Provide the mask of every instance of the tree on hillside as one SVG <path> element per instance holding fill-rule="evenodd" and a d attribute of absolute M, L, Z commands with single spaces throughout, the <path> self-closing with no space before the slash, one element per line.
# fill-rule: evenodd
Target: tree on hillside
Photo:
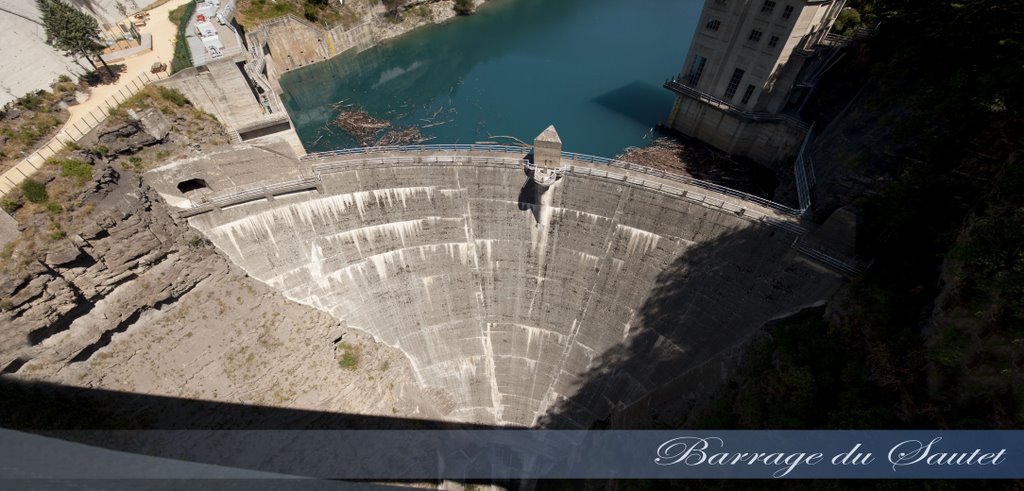
<path fill-rule="evenodd" d="M 385 7 L 386 15 L 393 18 L 397 20 L 402 18 L 402 10 L 404 6 L 408 3 L 407 0 L 382 0 L 382 2 Z"/>
<path fill-rule="evenodd" d="M 92 59 L 93 55 L 98 57 L 110 76 L 114 76 L 113 72 L 102 59 L 101 55 L 105 47 L 100 38 L 100 30 L 96 19 L 70 5 L 63 0 L 35 0 L 42 15 L 42 21 L 47 38 L 47 43 L 57 49 L 63 51 L 65 55 L 77 58 L 84 57 L 95 70 L 96 66 Z"/>
<path fill-rule="evenodd" d="M 458 15 L 470 15 L 474 13 L 475 9 L 475 0 L 455 0 L 454 9 Z"/>

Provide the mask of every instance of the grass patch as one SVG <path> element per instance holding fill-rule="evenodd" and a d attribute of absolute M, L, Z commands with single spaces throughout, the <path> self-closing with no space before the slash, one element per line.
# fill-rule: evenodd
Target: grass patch
<path fill-rule="evenodd" d="M 88 150 L 88 153 L 94 156 L 105 159 L 108 155 L 110 151 L 109 147 L 105 145 L 101 144 L 97 144 Z"/>
<path fill-rule="evenodd" d="M 0 132 L 10 140 L 22 145 L 31 145 L 47 134 L 54 128 L 60 124 L 60 120 L 56 117 L 50 114 L 35 114 L 26 122 L 16 127 L 4 127 Z"/>
<path fill-rule="evenodd" d="M 5 199 L 0 200 L 0 208 L 9 213 L 13 213 L 21 207 L 21 203 L 16 200 L 8 198 L 3 198 Z"/>
<path fill-rule="evenodd" d="M 49 224 L 49 230 L 48 237 L 52 240 L 58 240 L 66 236 L 65 232 L 64 232 L 60 223 L 52 220 Z"/>
<path fill-rule="evenodd" d="M 344 5 L 340 5 L 334 0 L 238 0 L 236 14 L 241 24 L 251 27 L 272 19 L 289 14 L 320 25 L 325 28 L 332 28 L 340 24 L 349 29 L 363 20 L 360 12 L 371 7 L 380 0 L 345 0 Z"/>
<path fill-rule="evenodd" d="M 92 178 L 93 172 L 92 166 L 79 160 L 73 159 L 50 159 L 48 163 L 59 166 L 61 170 L 60 176 L 65 177 L 72 178 L 82 184 Z"/>
<path fill-rule="evenodd" d="M 129 156 L 123 164 L 123 166 L 129 169 L 138 172 L 144 169 L 143 162 L 141 158 L 137 156 Z"/>
<path fill-rule="evenodd" d="M 361 349 L 357 346 L 351 345 L 346 343 L 342 343 L 337 347 L 342 351 L 338 359 L 338 363 L 341 368 L 347 370 L 356 370 L 359 366 L 361 354 Z"/>
<path fill-rule="evenodd" d="M 289 14 L 294 14 L 301 17 L 305 14 L 304 10 L 297 5 L 286 1 L 272 2 L 265 0 L 252 0 L 248 2 L 241 2 L 238 6 L 238 11 L 247 22 L 255 24 L 274 18 Z"/>
<path fill-rule="evenodd" d="M 23 194 L 28 201 L 32 203 L 42 203 L 48 201 L 48 194 L 44 184 L 31 178 L 29 178 L 21 183 L 20 188 Z"/>
<path fill-rule="evenodd" d="M 162 86 L 157 87 L 158 94 L 162 99 L 179 107 L 182 107 L 189 104 L 189 100 L 181 92 L 176 89 Z"/>
<path fill-rule="evenodd" d="M 0 260 L 7 260 L 11 258 L 15 249 L 15 242 L 10 242 L 6 244 L 0 250 Z"/>
<path fill-rule="evenodd" d="M 17 100 L 17 105 L 24 109 L 32 111 L 37 111 L 41 109 L 46 101 L 37 93 L 30 93 Z"/>
<path fill-rule="evenodd" d="M 193 1 L 174 9 L 169 12 L 169 20 L 178 26 L 174 52 L 171 63 L 170 70 L 171 74 L 192 66 L 192 62 L 186 39 L 186 32 L 189 20 L 194 13 L 196 4 Z"/>

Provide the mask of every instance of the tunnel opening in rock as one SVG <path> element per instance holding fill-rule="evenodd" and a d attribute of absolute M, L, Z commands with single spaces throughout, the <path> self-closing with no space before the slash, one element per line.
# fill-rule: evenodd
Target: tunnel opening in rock
<path fill-rule="evenodd" d="M 176 187 L 183 195 L 191 192 L 202 190 L 209 190 L 209 185 L 204 179 L 198 178 L 192 178 L 178 183 Z"/>

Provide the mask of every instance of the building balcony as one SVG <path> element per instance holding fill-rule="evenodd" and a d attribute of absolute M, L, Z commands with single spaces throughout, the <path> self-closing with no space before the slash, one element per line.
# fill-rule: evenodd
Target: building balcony
<path fill-rule="evenodd" d="M 689 85 L 684 79 L 678 75 L 665 81 L 664 87 L 676 93 L 712 106 L 734 116 L 748 121 L 757 122 L 782 123 L 806 131 L 811 126 L 794 114 L 747 111 L 742 109 L 727 101 L 720 99 Z"/>

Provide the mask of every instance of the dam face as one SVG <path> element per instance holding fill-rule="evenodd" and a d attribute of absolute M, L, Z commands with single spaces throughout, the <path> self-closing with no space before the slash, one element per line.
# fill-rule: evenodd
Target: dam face
<path fill-rule="evenodd" d="M 794 234 L 721 209 L 609 176 L 569 172 L 538 199 L 522 166 L 463 163 L 420 165 L 381 165 L 353 161 L 320 176 L 321 188 L 233 206 L 191 218 L 191 223 L 252 276 L 282 291 L 289 299 L 321 309 L 407 354 L 419 384 L 436 392 L 439 409 L 451 419 L 478 423 L 585 427 L 673 383 L 688 391 L 719 382 L 723 373 L 722 354 L 741 344 L 765 322 L 826 299 L 840 279 L 797 255 L 791 247 Z"/>

